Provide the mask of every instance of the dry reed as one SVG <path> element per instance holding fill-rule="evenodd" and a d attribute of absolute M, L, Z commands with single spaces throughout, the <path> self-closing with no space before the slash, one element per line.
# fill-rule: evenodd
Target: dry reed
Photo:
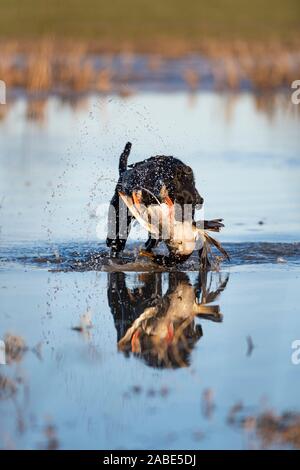
<path fill-rule="evenodd" d="M 1 43 L 0 76 L 6 83 L 9 89 L 21 87 L 25 89 L 30 93 L 69 92 L 86 92 L 94 90 L 106 93 L 113 91 L 119 91 L 137 78 L 134 71 L 135 56 L 129 51 L 123 52 L 118 70 L 113 62 L 113 55 L 99 55 L 102 50 L 93 43 L 71 43 L 67 41 L 58 43 L 53 39 L 45 39 L 38 44 L 30 43 L 23 44 L 15 41 Z M 297 43 L 284 44 L 276 42 L 264 43 L 248 43 L 244 41 L 224 43 L 211 40 L 202 42 L 196 51 L 209 61 L 213 82 L 216 89 L 225 89 L 238 90 L 246 79 L 252 88 L 259 91 L 270 90 L 290 85 L 293 80 L 300 77 L 300 54 L 297 50 Z M 144 73 L 160 74 L 165 60 L 171 57 L 178 57 L 186 51 L 175 44 L 170 48 L 165 50 L 162 46 L 159 53 L 151 54 L 147 60 Z M 182 73 L 182 78 L 186 84 L 188 89 L 195 90 L 201 88 L 202 76 L 200 71 L 191 66 L 186 65 Z"/>

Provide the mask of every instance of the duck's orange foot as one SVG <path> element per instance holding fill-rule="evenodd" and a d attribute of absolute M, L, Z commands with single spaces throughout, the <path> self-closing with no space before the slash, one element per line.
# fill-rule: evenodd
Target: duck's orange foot
<path fill-rule="evenodd" d="M 155 257 L 156 256 L 152 253 L 144 250 L 140 250 L 139 253 L 140 256 L 149 257 L 147 258 L 154 259 Z"/>

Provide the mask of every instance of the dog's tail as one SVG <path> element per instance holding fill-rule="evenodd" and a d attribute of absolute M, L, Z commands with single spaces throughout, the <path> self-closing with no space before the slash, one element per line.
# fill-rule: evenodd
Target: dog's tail
<path fill-rule="evenodd" d="M 132 144 L 129 142 L 127 142 L 123 151 L 121 155 L 120 154 L 119 165 L 119 174 L 120 176 L 126 171 L 127 167 L 128 156 L 129 156 Z"/>

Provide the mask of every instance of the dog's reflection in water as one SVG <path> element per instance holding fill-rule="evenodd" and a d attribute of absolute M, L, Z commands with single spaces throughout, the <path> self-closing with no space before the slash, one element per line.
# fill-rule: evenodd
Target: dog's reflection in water
<path fill-rule="evenodd" d="M 121 272 L 108 274 L 108 302 L 113 315 L 118 337 L 118 348 L 127 355 L 131 353 L 142 358 L 149 365 L 153 367 L 170 368 L 185 367 L 189 365 L 191 353 L 195 345 L 203 334 L 202 327 L 197 319 L 221 322 L 222 318 L 219 305 L 212 304 L 226 287 L 229 276 L 224 277 L 218 273 L 199 274 L 196 282 L 192 284 L 187 274 L 182 272 L 170 273 L 145 273 L 136 275 L 134 284 L 129 285 L 127 275 Z"/>

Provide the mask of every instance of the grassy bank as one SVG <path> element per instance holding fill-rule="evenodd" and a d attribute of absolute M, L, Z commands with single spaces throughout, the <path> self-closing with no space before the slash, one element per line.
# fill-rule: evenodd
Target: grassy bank
<path fill-rule="evenodd" d="M 162 60 L 170 56 L 176 57 L 192 51 L 199 52 L 210 59 L 210 71 L 214 85 L 218 89 L 239 89 L 246 79 L 255 90 L 271 89 L 288 86 L 300 74 L 300 0 L 251 0 L 166 0 L 114 0 L 110 2 L 102 0 L 50 0 L 46 3 L 39 0 L 0 0 L 0 76 L 10 89 L 21 87 L 31 92 L 60 90 L 109 92 L 135 81 L 137 77 L 132 52 L 155 53 L 154 59 L 149 55 L 145 67 L 152 76 L 155 70 L 157 74 L 152 80 L 157 80 L 165 67 Z M 188 63 L 182 72 L 182 77 L 189 89 L 199 89 L 203 80 L 203 71 Z M 107 53 L 107 58 L 100 68 L 96 67 L 91 52 Z M 113 54 L 123 52 L 122 70 L 116 70 L 112 60 Z"/>
<path fill-rule="evenodd" d="M 300 33 L 300 0 L 254 0 L 250 2 L 243 0 L 117 0 L 110 1 L 104 0 L 51 0 L 44 2 L 37 0 L 0 0 L 0 39 L 35 40 L 44 36 L 55 38 L 73 39 L 79 41 L 87 41 L 97 44 L 99 48 L 114 51 L 126 46 L 136 50 L 148 51 L 160 47 L 176 47 L 184 49 L 198 49 L 206 40 L 215 40 L 220 42 L 236 40 L 257 41 L 296 41 Z"/>

